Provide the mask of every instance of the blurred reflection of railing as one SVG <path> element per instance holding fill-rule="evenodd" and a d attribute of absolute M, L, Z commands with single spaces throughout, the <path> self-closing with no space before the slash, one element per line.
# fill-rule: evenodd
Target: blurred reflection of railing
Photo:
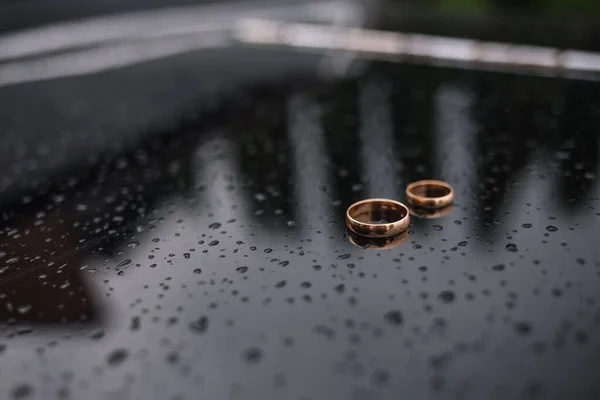
<path fill-rule="evenodd" d="M 470 75 L 469 81 L 461 82 L 459 75 L 434 69 L 422 72 L 418 68 L 380 65 L 361 78 L 344 80 L 305 90 L 281 87 L 277 90 L 257 89 L 252 107 L 232 108 L 236 118 L 222 119 L 222 130 L 232 144 L 218 150 L 240 167 L 231 171 L 231 182 L 240 184 L 244 197 L 241 201 L 256 211 L 265 207 L 277 211 L 276 216 L 264 215 L 259 218 L 266 220 L 273 217 L 303 224 L 306 211 L 299 211 L 310 198 L 309 210 L 322 203 L 341 205 L 390 189 L 389 196 L 401 197 L 403 183 L 434 176 L 469 182 L 465 187 L 474 191 L 472 202 L 478 205 L 472 211 L 481 213 L 482 220 L 493 218 L 512 181 L 530 166 L 531 160 L 546 159 L 548 168 L 560 168 L 556 184 L 560 195 L 552 199 L 568 209 L 576 207 L 593 189 L 598 162 L 598 138 L 594 128 L 600 118 L 594 108 L 600 100 L 594 83 L 482 73 Z M 198 147 L 210 151 L 201 136 L 192 135 L 168 152 L 156 155 L 164 165 L 178 161 L 177 175 L 195 175 L 205 167 L 190 163 Z M 175 190 L 189 191 L 198 184 L 193 177 L 180 182 L 168 181 L 168 186 L 147 195 L 164 197 Z M 129 167 L 128 174 L 110 177 L 140 182 L 130 174 L 148 174 L 141 164 L 137 169 Z M 179 132 L 165 132 L 165 140 L 193 130 L 194 122 Z M 327 201 L 317 200 L 316 193 L 326 194 Z M 156 185 L 164 185 L 159 178 L 163 173 L 157 171 Z M 212 181 L 204 179 L 207 191 Z"/>

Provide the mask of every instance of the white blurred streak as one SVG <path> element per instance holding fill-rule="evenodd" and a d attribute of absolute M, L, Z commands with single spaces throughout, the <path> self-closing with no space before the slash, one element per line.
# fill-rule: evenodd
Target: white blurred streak
<path fill-rule="evenodd" d="M 279 23 L 268 21 L 259 22 L 250 20 L 243 19 L 236 24 L 237 29 L 234 30 L 234 38 L 240 41 L 255 44 L 275 44 L 280 42 L 280 38 Z"/>
<path fill-rule="evenodd" d="M 146 61 L 154 60 L 195 50 L 225 46 L 230 40 L 230 36 L 222 33 L 206 34 L 185 39 L 179 37 L 175 39 L 151 40 L 142 43 L 122 44 L 97 48 L 61 55 L 52 56 L 36 59 L 0 64 L 0 86 L 55 78 L 67 76 L 75 76 L 116 69 Z"/>
<path fill-rule="evenodd" d="M 118 17 L 114 19 L 91 21 L 73 22 L 61 25 L 41 28 L 0 38 L 0 60 L 30 56 L 43 52 L 63 51 L 75 47 L 81 47 L 106 43 L 119 40 L 125 40 L 155 37 L 171 33 L 175 30 L 189 29 L 184 20 L 178 19 L 170 20 L 166 18 L 160 20 L 146 16 L 135 15 L 127 17 Z M 219 28 L 219 23 L 196 25 L 191 27 L 197 32 L 210 31 Z M 193 15 L 185 19 L 193 19 Z"/>
<path fill-rule="evenodd" d="M 472 40 L 464 39 L 447 38 L 443 37 L 415 34 L 409 35 L 404 39 L 407 43 L 407 49 L 406 53 L 413 56 L 428 57 L 440 59 L 467 61 L 473 60 L 476 56 L 476 42 Z"/>
<path fill-rule="evenodd" d="M 400 184 L 395 163 L 397 155 L 396 142 L 392 128 L 392 116 L 389 106 L 390 89 L 382 82 L 368 82 L 360 87 L 359 98 L 360 120 L 359 137 L 361 144 L 361 159 L 363 167 L 363 180 L 366 184 L 366 197 L 383 197 L 395 199 L 401 198 Z"/>
<path fill-rule="evenodd" d="M 231 184 L 231 177 L 236 176 L 240 167 L 236 160 L 235 144 L 222 136 L 218 136 L 209 140 L 199 147 L 195 157 L 196 170 L 200 171 L 197 176 L 196 186 L 207 185 L 211 188 L 203 192 L 206 203 L 211 205 L 210 211 L 215 215 L 213 217 L 215 221 L 226 221 L 231 219 L 235 219 L 243 226 L 247 226 L 248 220 L 246 207 L 239 207 L 239 198 L 236 193 L 232 193 L 230 188 Z M 201 208 L 206 207 L 202 203 Z"/>
<path fill-rule="evenodd" d="M 445 83 L 438 87 L 435 98 L 435 137 L 436 149 L 435 159 L 438 163 L 435 169 L 440 171 L 440 178 L 449 182 L 453 182 L 461 187 L 475 181 L 477 167 L 469 155 L 474 151 L 471 146 L 475 145 L 472 140 L 476 131 L 476 126 L 472 116 L 474 99 L 472 94 L 464 89 L 459 85 Z M 459 190 L 459 186 L 454 189 Z"/>
<path fill-rule="evenodd" d="M 487 66 L 531 69 L 539 71 L 570 71 L 600 72 L 600 54 L 573 50 L 562 50 L 558 48 L 479 41 L 466 39 L 416 34 L 400 33 L 354 28 L 348 28 L 302 23 L 277 22 L 252 19 L 241 19 L 235 26 L 234 37 L 241 42 L 251 44 L 255 43 L 286 46 L 296 48 L 319 51 L 326 50 L 352 51 L 362 58 L 379 59 L 388 59 L 392 56 L 400 57 L 408 56 L 434 63 L 438 61 L 452 61 L 463 67 L 480 68 Z"/>
<path fill-rule="evenodd" d="M 313 99 L 305 96 L 296 95 L 291 98 L 287 106 L 287 112 L 289 116 L 289 138 L 291 143 L 293 166 L 294 197 L 298 205 L 297 210 L 299 223 L 303 234 L 313 233 L 317 230 L 323 231 L 325 239 L 331 234 L 328 222 L 325 217 L 331 215 L 332 210 L 326 192 L 321 189 L 330 187 L 330 180 L 326 168 L 327 156 L 324 152 L 325 147 L 323 128 L 321 124 L 322 120 L 319 107 Z"/>
<path fill-rule="evenodd" d="M 382 31 L 366 30 L 357 28 L 353 29 L 348 29 L 346 37 L 345 36 L 347 50 L 359 52 L 366 48 L 370 49 L 373 51 L 384 54 L 399 54 L 407 50 L 408 43 L 404 35 L 396 33 Z"/>
<path fill-rule="evenodd" d="M 554 48 L 543 47 L 490 42 L 479 42 L 475 60 L 483 63 L 517 65 L 538 67 L 555 68 L 560 67 L 559 50 Z"/>
<path fill-rule="evenodd" d="M 563 52 L 561 56 L 564 68 L 568 69 L 586 71 L 594 70 L 595 71 L 600 71 L 600 54 L 596 53 L 579 51 L 570 51 L 566 52 Z"/>
<path fill-rule="evenodd" d="M 508 56 L 511 45 L 506 43 L 495 43 L 491 42 L 486 44 L 485 46 L 478 46 L 477 50 L 477 59 L 485 63 L 496 64 L 504 64 L 510 62 L 507 56 Z"/>
<path fill-rule="evenodd" d="M 233 22 L 242 17 L 286 19 L 287 18 L 313 19 L 318 21 L 332 23 L 341 16 L 347 20 L 355 20 L 360 13 L 359 7 L 352 2 L 332 1 L 300 2 L 280 0 L 276 1 L 211 5 L 190 6 L 130 13 L 114 16 L 94 18 L 55 24 L 8 35 L 0 38 L 0 61 L 15 58 L 36 55 L 46 52 L 64 51 L 70 48 L 104 44 L 115 41 L 142 40 L 152 37 L 159 37 L 184 33 L 196 33 L 219 30 L 230 30 Z"/>
<path fill-rule="evenodd" d="M 293 47 L 302 47 L 324 49 L 335 49 L 343 47 L 343 43 L 338 43 L 339 37 L 334 33 L 330 34 L 330 28 L 325 26 L 319 26 L 314 29 L 310 29 L 303 25 L 293 24 L 295 25 L 280 27 L 277 37 L 278 43 Z"/>

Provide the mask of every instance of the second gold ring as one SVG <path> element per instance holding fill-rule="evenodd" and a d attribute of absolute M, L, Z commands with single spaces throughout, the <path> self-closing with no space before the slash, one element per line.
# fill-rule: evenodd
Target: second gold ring
<path fill-rule="evenodd" d="M 412 182 L 406 189 L 406 194 L 408 202 L 412 207 L 424 209 L 439 209 L 447 207 L 453 203 L 454 197 L 454 190 L 448 183 L 436 180 L 421 180 L 423 181 Z"/>

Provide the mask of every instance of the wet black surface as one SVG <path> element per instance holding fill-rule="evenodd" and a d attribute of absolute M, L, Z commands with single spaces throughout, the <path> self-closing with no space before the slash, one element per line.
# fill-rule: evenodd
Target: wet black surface
<path fill-rule="evenodd" d="M 600 111 L 600 93 L 598 83 L 390 64 L 372 64 L 358 77 L 325 82 L 292 76 L 275 83 L 254 85 L 165 129 L 149 130 L 121 148 L 81 164 L 77 146 L 54 156 L 69 161 L 67 171 L 36 167 L 40 182 L 19 191 L 4 188 L 0 248 L 0 393 L 7 398 L 166 399 L 226 398 L 309 399 L 476 399 L 549 398 L 596 399 L 600 394 L 597 373 L 600 362 L 600 277 L 598 160 Z M 407 240 L 391 250 L 363 249 L 347 241 L 343 216 L 348 205 L 367 196 L 403 199 L 406 184 L 421 178 L 443 179 L 454 185 L 457 201 L 449 214 L 439 219 L 414 219 Z M 36 151 L 26 151 L 13 160 L 15 169 L 36 163 Z M 37 134 L 26 144 L 32 150 L 54 138 Z"/>

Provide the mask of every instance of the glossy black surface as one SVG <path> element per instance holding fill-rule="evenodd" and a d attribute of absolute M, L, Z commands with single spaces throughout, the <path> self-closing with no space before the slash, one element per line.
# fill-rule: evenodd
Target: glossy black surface
<path fill-rule="evenodd" d="M 83 156 L 74 138 L 81 132 L 64 132 L 62 152 L 44 153 L 57 137 L 40 133 L 27 137 L 4 130 L 4 139 L 23 144 L 8 166 L 33 171 L 29 182 L 7 182 L 4 188 L 0 242 L 0 388 L 2 398 L 147 399 L 519 399 L 596 399 L 600 394 L 597 372 L 600 365 L 600 273 L 598 169 L 600 94 L 598 83 L 392 64 L 373 63 L 355 78 L 321 81 L 302 75 L 291 75 L 270 83 L 255 83 L 159 129 L 147 129 L 128 141 L 100 128 L 95 135 L 116 149 Z M 361 249 L 347 240 L 343 216 L 349 204 L 368 197 L 404 198 L 405 185 L 421 178 L 443 179 L 455 186 L 456 202 L 450 214 L 440 219 L 414 219 L 406 242 L 390 250 Z M 35 91 L 24 86 L 4 88 L 33 98 Z M 43 162 L 56 158 L 59 170 Z M 152 73 L 137 78 L 150 84 Z"/>

